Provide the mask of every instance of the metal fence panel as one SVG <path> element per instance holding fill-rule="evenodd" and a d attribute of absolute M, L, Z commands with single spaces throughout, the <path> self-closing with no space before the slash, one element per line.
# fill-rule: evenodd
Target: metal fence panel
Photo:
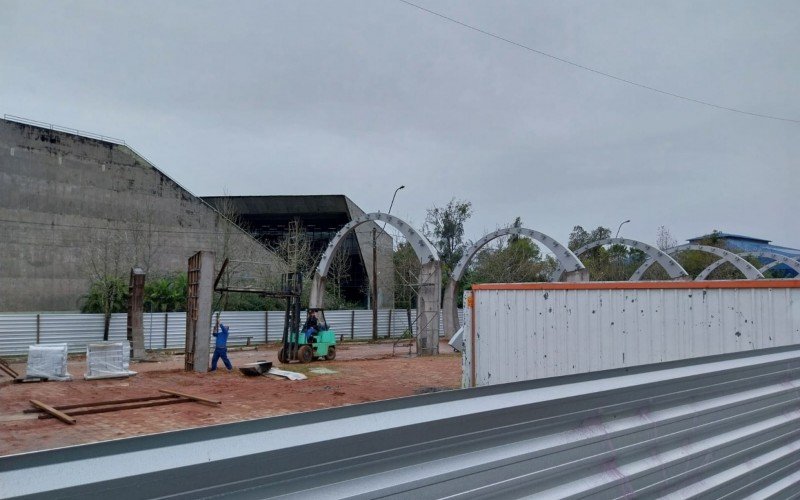
<path fill-rule="evenodd" d="M 88 343 L 103 340 L 103 314 L 54 313 L 40 313 L 40 343 L 68 343 L 70 353 L 84 352 Z M 231 328 L 229 346 L 245 345 L 249 336 L 252 343 L 279 342 L 282 337 L 285 315 L 283 311 L 230 311 L 222 313 L 222 319 Z M 186 316 L 184 312 L 165 313 L 143 313 L 144 344 L 147 349 L 183 349 L 185 342 Z M 0 314 L 0 356 L 26 355 L 28 346 L 36 343 L 36 313 L 12 314 Z M 372 338 L 372 310 L 332 310 L 325 312 L 325 319 L 338 336 L 348 340 L 368 340 Z M 396 338 L 409 328 L 406 309 L 378 310 L 378 339 Z M 125 341 L 127 337 L 127 315 L 123 313 L 112 314 L 108 339 L 116 342 Z M 416 309 L 411 311 L 412 330 L 416 336 L 418 329 Z M 306 320 L 306 311 L 301 313 L 301 324 Z M 463 310 L 458 312 L 463 317 Z"/>
<path fill-rule="evenodd" d="M 633 288 L 619 288 L 632 285 L 578 284 L 507 286 L 495 285 L 483 290 L 479 286 L 473 291 L 476 321 L 467 339 L 475 339 L 475 348 L 471 352 L 476 385 L 493 384 L 533 379 L 789 345 L 800 343 L 800 281 L 776 283 L 775 288 L 767 288 L 764 283 L 743 281 L 722 285 L 711 282 L 668 283 L 648 282 Z"/>
<path fill-rule="evenodd" d="M 185 348 L 186 336 L 186 312 L 172 312 L 167 314 L 167 349 L 181 349 Z"/>
<path fill-rule="evenodd" d="M 0 315 L 0 356 L 14 356 L 27 355 L 28 350 L 28 346 L 36 344 L 36 314 L 26 313 L 28 314 L 4 314 Z"/>

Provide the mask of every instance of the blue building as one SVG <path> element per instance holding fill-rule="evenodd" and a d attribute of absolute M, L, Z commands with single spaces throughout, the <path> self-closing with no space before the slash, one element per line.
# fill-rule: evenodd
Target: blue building
<path fill-rule="evenodd" d="M 726 249 L 737 253 L 742 252 L 772 252 L 789 257 L 795 260 L 800 260 L 800 249 L 772 245 L 770 240 L 761 239 L 748 236 L 719 232 L 714 233 L 689 239 L 688 241 L 693 244 L 699 244 L 703 241 L 707 241 L 711 239 L 723 242 Z M 780 278 L 794 277 L 798 274 L 789 267 L 784 264 L 780 264 L 770 269 L 772 276 Z M 762 264 L 767 265 L 773 259 L 767 259 L 761 258 Z"/>

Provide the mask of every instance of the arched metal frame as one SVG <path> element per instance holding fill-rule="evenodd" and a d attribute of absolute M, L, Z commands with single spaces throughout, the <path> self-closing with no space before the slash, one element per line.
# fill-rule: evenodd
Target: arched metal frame
<path fill-rule="evenodd" d="M 340 229 L 331 241 L 324 252 L 316 271 L 320 276 L 325 277 L 333 261 L 333 257 L 340 244 L 350 232 L 360 225 L 369 222 L 384 222 L 396 228 L 405 238 L 409 243 L 422 264 L 439 260 L 438 253 L 433 245 L 421 234 L 403 220 L 391 215 L 378 212 L 363 215 L 351 221 Z"/>
<path fill-rule="evenodd" d="M 774 267 L 783 263 L 800 275 L 800 262 L 784 255 L 773 252 L 765 251 L 750 251 L 746 252 L 738 253 L 739 256 L 749 256 L 761 258 L 773 259 L 773 261 L 758 269 L 761 274 Z M 728 261 L 720 259 L 711 264 L 698 275 L 697 280 L 706 280 L 710 274 L 720 266 Z"/>
<path fill-rule="evenodd" d="M 592 249 L 603 245 L 616 244 L 622 245 L 639 250 L 645 253 L 648 257 L 644 264 L 648 264 L 647 268 L 639 267 L 628 280 L 631 281 L 640 281 L 644 273 L 651 264 L 656 262 L 661 265 L 672 279 L 683 279 L 689 276 L 685 269 L 667 253 L 655 247 L 640 241 L 623 238 L 608 238 L 592 242 L 577 249 L 574 253 L 579 256 Z"/>
<path fill-rule="evenodd" d="M 585 269 L 585 266 L 571 250 L 546 234 L 526 228 L 511 227 L 498 230 L 487 234 L 467 249 L 462 257 L 456 265 L 451 276 L 457 283 L 462 278 L 467 267 L 478 251 L 491 241 L 503 236 L 516 235 L 528 237 L 542 244 L 554 254 L 559 264 L 559 273 L 577 271 Z M 551 278 L 557 279 L 561 276 L 554 274 Z"/>
<path fill-rule="evenodd" d="M 347 235 L 360 225 L 369 222 L 384 222 L 396 228 L 406 239 L 413 249 L 421 264 L 418 282 L 420 286 L 417 296 L 418 319 L 417 348 L 419 354 L 438 354 L 439 323 L 441 288 L 441 268 L 439 255 L 435 247 L 421 234 L 405 221 L 389 214 L 371 213 L 356 218 L 341 228 L 328 245 L 314 274 L 309 303 L 309 307 L 316 308 L 322 307 L 324 303 L 325 281 L 336 251 Z"/>
<path fill-rule="evenodd" d="M 469 247 L 454 268 L 445 290 L 443 301 L 444 329 L 445 336 L 449 337 L 455 333 L 459 326 L 456 303 L 456 294 L 457 284 L 463 277 L 469 264 L 479 250 L 492 240 L 505 236 L 516 235 L 528 237 L 543 245 L 554 254 L 558 262 L 559 266 L 551 276 L 551 280 L 559 280 L 565 275 L 571 275 L 574 281 L 588 281 L 588 274 L 583 264 L 569 248 L 563 245 L 548 235 L 531 229 L 515 227 L 510 227 L 497 230 L 486 235 Z"/>
<path fill-rule="evenodd" d="M 778 265 L 783 264 L 789 267 L 800 275 L 800 262 L 787 256 L 775 252 L 763 251 L 749 251 L 738 254 L 744 256 L 750 256 L 760 258 L 774 259 L 758 271 L 762 272 Z"/>
<path fill-rule="evenodd" d="M 735 253 L 716 247 L 706 245 L 688 244 L 684 244 L 665 250 L 665 252 L 672 256 L 683 251 L 692 250 L 713 254 L 723 259 L 717 266 L 725 262 L 729 262 L 742 272 L 746 279 L 760 279 L 764 278 L 763 274 L 751 264 Z M 638 273 L 642 274 L 654 263 L 648 259 L 634 274 Z M 695 280 L 701 280 L 700 275 Z"/>

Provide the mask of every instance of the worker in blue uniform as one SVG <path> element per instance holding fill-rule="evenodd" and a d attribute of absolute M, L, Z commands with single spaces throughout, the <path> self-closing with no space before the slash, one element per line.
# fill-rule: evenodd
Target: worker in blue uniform
<path fill-rule="evenodd" d="M 227 356 L 227 341 L 229 334 L 229 327 L 221 323 L 218 315 L 212 335 L 216 338 L 215 344 L 215 348 L 212 359 L 211 372 L 216 371 L 218 360 L 221 358 L 228 371 L 232 371 L 232 364 Z"/>

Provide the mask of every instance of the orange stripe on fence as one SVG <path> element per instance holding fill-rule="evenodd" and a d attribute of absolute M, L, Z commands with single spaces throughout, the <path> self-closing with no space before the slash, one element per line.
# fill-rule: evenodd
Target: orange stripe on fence
<path fill-rule="evenodd" d="M 471 289 L 476 291 L 485 290 L 607 290 L 630 289 L 742 289 L 765 288 L 800 288 L 800 279 L 766 279 L 762 280 L 719 280 L 697 281 L 646 281 L 604 282 L 554 282 L 532 283 L 505 283 L 473 284 Z"/>

